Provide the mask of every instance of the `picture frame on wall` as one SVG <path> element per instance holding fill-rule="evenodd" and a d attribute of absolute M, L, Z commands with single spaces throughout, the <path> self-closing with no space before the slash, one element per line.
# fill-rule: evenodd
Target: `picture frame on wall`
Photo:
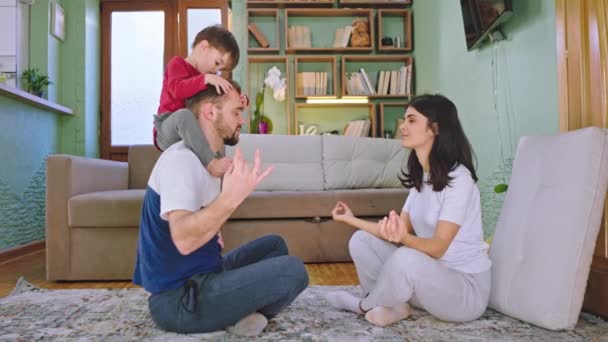
<path fill-rule="evenodd" d="M 51 34 L 63 42 L 65 39 L 65 15 L 63 7 L 55 1 L 51 1 L 51 13 L 50 30 Z"/>

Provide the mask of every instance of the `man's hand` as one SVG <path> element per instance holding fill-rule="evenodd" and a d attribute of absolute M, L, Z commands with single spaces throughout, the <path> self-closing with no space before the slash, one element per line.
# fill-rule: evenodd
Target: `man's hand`
<path fill-rule="evenodd" d="M 404 223 L 400 220 L 399 216 L 394 210 L 389 213 L 389 216 L 384 218 L 378 222 L 380 236 L 387 241 L 395 243 L 403 244 L 406 238 L 409 234 L 406 228 Z"/>
<path fill-rule="evenodd" d="M 240 148 L 237 146 L 233 159 L 232 167 L 224 176 L 222 192 L 233 204 L 239 205 L 255 189 L 258 184 L 274 170 L 274 166 L 270 166 L 265 170 L 261 172 L 261 159 L 259 149 L 255 152 L 253 168 L 252 169 L 244 159 Z"/>
<path fill-rule="evenodd" d="M 332 218 L 337 221 L 344 222 L 345 218 L 350 217 L 354 217 L 354 216 L 351 210 L 345 203 L 341 202 L 337 202 L 336 207 L 332 210 L 331 215 L 332 213 Z"/>
<path fill-rule="evenodd" d="M 231 90 L 232 90 L 232 85 L 225 79 L 219 76 L 212 74 L 205 74 L 204 81 L 205 79 L 205 84 L 209 85 L 213 85 L 215 87 L 218 94 L 225 94 Z"/>

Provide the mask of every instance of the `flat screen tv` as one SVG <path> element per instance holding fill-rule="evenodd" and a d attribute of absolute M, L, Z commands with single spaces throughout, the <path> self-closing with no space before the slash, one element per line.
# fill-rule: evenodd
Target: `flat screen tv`
<path fill-rule="evenodd" d="M 460 0 L 467 47 L 469 51 L 477 48 L 487 40 L 491 38 L 499 41 L 502 35 L 496 32 L 499 25 L 509 19 L 513 15 L 512 0 Z"/>

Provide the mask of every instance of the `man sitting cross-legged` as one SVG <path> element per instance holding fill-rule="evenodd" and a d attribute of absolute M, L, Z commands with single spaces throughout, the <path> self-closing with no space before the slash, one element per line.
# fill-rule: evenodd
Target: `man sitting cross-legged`
<path fill-rule="evenodd" d="M 231 214 L 265 177 L 272 173 L 272 167 L 261 171 L 260 152 L 256 151 L 253 167 L 246 163 L 239 148 L 235 152 L 232 168 L 224 174 L 223 181 L 210 175 L 193 152 L 179 142 L 162 152 L 150 176 L 142 210 L 134 283 L 141 285 L 151 294 L 148 301 L 152 319 L 163 330 L 182 333 L 198 333 L 226 329 L 240 335 L 257 335 L 266 327 L 267 321 L 289 305 L 308 285 L 308 276 L 302 262 L 295 257 L 289 256 L 285 242 L 278 236 L 266 236 L 245 244 L 222 257 L 221 252 L 223 245 L 219 231 Z M 185 103 L 197 118 L 200 129 L 214 151 L 222 150 L 225 144 L 234 145 L 238 142 L 240 129 L 244 122 L 239 85 L 232 81 L 233 90 L 218 95 L 214 86 L 198 93 Z"/>

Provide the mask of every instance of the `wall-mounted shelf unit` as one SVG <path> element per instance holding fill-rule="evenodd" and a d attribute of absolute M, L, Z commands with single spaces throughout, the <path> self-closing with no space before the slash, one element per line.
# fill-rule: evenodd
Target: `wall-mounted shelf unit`
<path fill-rule="evenodd" d="M 394 130 L 396 115 L 414 93 L 414 58 L 408 54 L 413 51 L 413 13 L 410 0 L 247 0 L 248 23 L 254 23 L 269 41 L 268 48 L 261 48 L 252 34 L 248 34 L 248 64 L 249 94 L 252 100 L 250 115 L 255 111 L 255 98 L 257 93 L 262 90 L 263 80 L 268 69 L 275 64 L 287 77 L 287 100 L 283 102 L 273 101 L 271 89 L 266 89 L 264 114 L 270 117 L 274 125 L 273 134 L 300 134 L 300 125 L 319 134 L 335 131 L 343 135 L 345 127 L 356 127 L 365 118 L 365 128 L 369 126 L 369 136 L 381 136 L 385 129 Z M 351 35 L 342 33 L 357 20 L 365 20 L 369 25 L 369 46 L 352 48 Z M 352 91 L 352 77 L 358 78 L 362 68 L 373 91 L 368 88 L 367 103 L 346 103 L 341 101 L 358 94 Z M 400 37 L 400 46 L 381 46 L 382 36 Z M 391 90 L 391 79 L 402 86 Z M 316 97 L 317 103 L 305 103 L 311 97 Z M 381 77 L 383 88 L 378 89 Z"/>

